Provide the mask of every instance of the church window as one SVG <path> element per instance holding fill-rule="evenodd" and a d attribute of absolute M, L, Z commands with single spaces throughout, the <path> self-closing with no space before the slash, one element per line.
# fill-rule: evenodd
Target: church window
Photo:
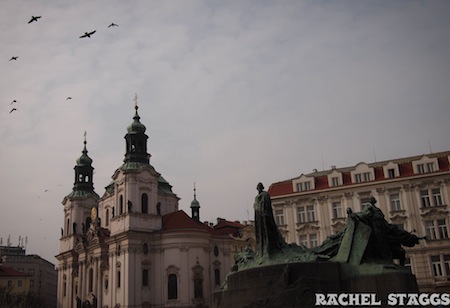
<path fill-rule="evenodd" d="M 89 292 L 93 292 L 93 269 L 91 269 L 93 268 L 89 269 L 89 285 L 88 283 L 89 288 Z"/>
<path fill-rule="evenodd" d="M 67 219 L 66 234 L 67 235 L 69 235 L 70 229 L 70 219 Z"/>
<path fill-rule="evenodd" d="M 177 275 L 175 274 L 169 274 L 168 279 L 168 299 L 176 299 L 178 298 L 177 283 Z"/>
<path fill-rule="evenodd" d="M 218 268 L 214 269 L 214 274 L 215 284 L 216 286 L 220 286 L 221 282 L 220 277 L 220 270 L 221 269 Z"/>
<path fill-rule="evenodd" d="M 63 295 L 65 298 L 67 291 L 67 277 L 68 276 L 64 275 L 63 280 Z"/>
<path fill-rule="evenodd" d="M 203 297 L 203 280 L 201 276 L 200 275 L 196 275 L 198 276 L 194 277 L 194 298 L 197 299 L 202 299 Z"/>
<path fill-rule="evenodd" d="M 117 271 L 117 288 L 120 288 L 121 286 L 121 271 L 119 271 L 121 270 Z"/>
<path fill-rule="evenodd" d="M 149 284 L 149 273 L 148 269 L 144 269 L 142 272 L 142 286 L 148 286 Z"/>
<path fill-rule="evenodd" d="M 106 227 L 109 226 L 109 209 L 106 209 L 105 218 L 105 225 Z"/>
<path fill-rule="evenodd" d="M 144 243 L 143 246 L 143 252 L 146 256 L 148 254 L 149 250 L 148 244 L 146 243 Z"/>
<path fill-rule="evenodd" d="M 109 281 L 108 280 L 108 276 L 106 276 L 105 279 L 104 283 L 105 289 L 106 290 L 108 290 Z"/>
<path fill-rule="evenodd" d="M 123 197 L 124 196 L 120 195 L 119 200 L 119 215 L 123 214 Z"/>
<path fill-rule="evenodd" d="M 217 245 L 215 245 L 213 251 L 215 256 L 217 257 L 219 254 L 219 247 L 218 249 Z"/>
<path fill-rule="evenodd" d="M 148 195 L 145 193 L 143 193 L 141 197 L 141 212 L 144 214 L 148 214 Z"/>

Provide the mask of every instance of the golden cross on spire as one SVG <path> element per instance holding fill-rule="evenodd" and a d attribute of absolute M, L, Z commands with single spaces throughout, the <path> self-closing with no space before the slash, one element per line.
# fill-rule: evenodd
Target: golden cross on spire
<path fill-rule="evenodd" d="M 138 102 L 137 104 L 138 100 L 138 97 L 136 93 L 135 94 L 134 100 L 135 104 L 135 109 L 137 109 L 137 106 Z"/>

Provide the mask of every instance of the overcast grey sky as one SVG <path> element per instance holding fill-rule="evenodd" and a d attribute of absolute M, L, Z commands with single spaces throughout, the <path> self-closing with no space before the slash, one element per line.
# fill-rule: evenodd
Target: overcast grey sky
<path fill-rule="evenodd" d="M 74 166 L 83 146 L 83 132 L 87 131 L 87 147 L 95 169 L 94 184 L 99 196 L 124 158 L 126 127 L 132 122 L 135 92 L 137 93 L 141 122 L 146 125 L 151 163 L 173 186 L 173 190 L 180 198 L 180 208 L 189 214 L 195 181 L 203 220 L 214 220 L 219 217 L 235 220 L 253 219 L 252 206 L 258 181 L 262 181 L 267 188 L 272 183 L 335 165 L 339 167 L 429 153 L 450 150 L 450 1 L 252 1 L 43 1 L 1 0 L 0 5 L 0 161 L 2 165 L 1 192 L 0 236 L 5 245 L 9 234 L 13 245 L 17 245 L 19 235 L 28 237 L 27 253 L 37 253 L 55 264 L 63 218 L 62 199 L 72 190 Z M 78 38 L 85 32 L 95 30 L 91 38 Z M 43 17 L 28 25 L 32 15 Z M 120 26 L 107 28 L 113 22 Z"/>

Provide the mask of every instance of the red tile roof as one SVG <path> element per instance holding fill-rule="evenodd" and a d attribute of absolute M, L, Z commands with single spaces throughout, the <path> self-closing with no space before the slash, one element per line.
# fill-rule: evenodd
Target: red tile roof
<path fill-rule="evenodd" d="M 221 219 L 218 224 L 214 226 L 214 229 L 218 232 L 224 235 L 226 235 L 231 234 L 235 236 L 239 234 L 239 230 L 240 230 L 245 227 L 243 224 L 237 222 L 233 222 L 225 220 L 226 219 Z"/>
<path fill-rule="evenodd" d="M 366 164 L 370 167 L 374 169 L 375 175 L 375 181 L 385 180 L 383 169 L 383 166 L 392 161 L 393 162 L 398 164 L 400 174 L 398 178 L 413 176 L 414 174 L 413 166 L 412 162 L 421 159 L 424 155 L 420 156 L 417 156 L 402 158 Z M 298 177 L 271 184 L 268 190 L 268 192 L 272 197 L 292 194 L 294 193 L 292 180 L 299 178 Z M 323 171 L 315 172 L 305 175 L 305 176 L 314 178 L 315 184 L 315 190 L 325 189 L 329 188 L 327 175 L 331 173 L 334 170 L 327 170 Z M 450 171 L 450 165 L 448 157 L 450 155 L 450 151 L 428 154 L 425 155 L 430 158 L 437 157 L 440 170 L 436 172 L 446 171 Z M 343 186 L 353 184 L 351 178 L 351 172 L 357 165 L 349 167 L 335 169 L 343 174 Z"/>
<path fill-rule="evenodd" d="M 167 214 L 162 217 L 162 230 L 164 231 L 173 230 L 186 231 L 186 230 L 202 232 L 207 232 L 214 235 L 218 235 L 218 233 L 212 228 L 202 223 L 197 222 L 187 215 L 182 209 L 178 211 Z"/>
<path fill-rule="evenodd" d="M 0 266 L 0 277 L 17 277 L 32 276 L 27 274 L 26 273 L 20 272 L 12 268 L 1 265 Z"/>

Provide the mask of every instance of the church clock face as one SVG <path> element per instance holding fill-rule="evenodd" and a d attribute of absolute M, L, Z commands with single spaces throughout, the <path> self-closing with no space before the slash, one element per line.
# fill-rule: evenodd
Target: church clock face
<path fill-rule="evenodd" d="M 97 217 L 97 210 L 94 206 L 91 210 L 91 218 L 93 222 Z"/>

